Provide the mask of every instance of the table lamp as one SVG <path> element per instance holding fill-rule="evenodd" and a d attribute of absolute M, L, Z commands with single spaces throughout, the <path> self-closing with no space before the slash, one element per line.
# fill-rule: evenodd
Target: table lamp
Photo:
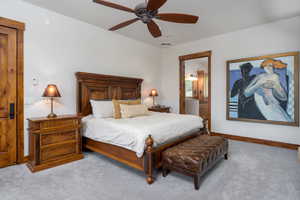
<path fill-rule="evenodd" d="M 42 96 L 43 97 L 47 97 L 51 99 L 51 113 L 46 117 L 50 118 L 54 118 L 58 116 L 53 112 L 53 99 L 56 97 L 61 97 L 61 96 L 56 85 L 52 84 L 49 84 L 45 90 Z"/>
<path fill-rule="evenodd" d="M 153 97 L 153 106 L 155 106 L 155 97 L 158 96 L 158 93 L 156 89 L 152 89 L 149 96 Z"/>

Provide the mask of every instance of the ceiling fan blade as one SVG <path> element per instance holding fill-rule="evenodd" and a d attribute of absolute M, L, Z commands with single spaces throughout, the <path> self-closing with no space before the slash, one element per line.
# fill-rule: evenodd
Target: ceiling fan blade
<path fill-rule="evenodd" d="M 128 12 L 134 13 L 134 10 L 130 8 L 120 5 L 106 1 L 102 0 L 93 0 L 93 2 L 109 7 L 121 10 Z"/>
<path fill-rule="evenodd" d="M 139 20 L 139 18 L 134 18 L 136 19 L 129 20 L 119 24 L 109 29 L 110 31 L 114 31 L 129 25 Z"/>
<path fill-rule="evenodd" d="M 162 35 L 159 27 L 152 19 L 149 23 L 147 23 L 148 28 L 149 32 L 153 35 L 152 36 L 156 38 L 161 36 Z"/>
<path fill-rule="evenodd" d="M 165 4 L 167 0 L 149 0 L 147 7 L 147 10 L 152 11 L 157 10 Z"/>
<path fill-rule="evenodd" d="M 184 23 L 193 24 L 197 23 L 197 22 L 199 18 L 198 16 L 190 15 L 186 14 L 170 13 L 163 13 L 161 14 L 157 14 L 156 18 L 160 20 L 162 20 L 177 23 Z"/>

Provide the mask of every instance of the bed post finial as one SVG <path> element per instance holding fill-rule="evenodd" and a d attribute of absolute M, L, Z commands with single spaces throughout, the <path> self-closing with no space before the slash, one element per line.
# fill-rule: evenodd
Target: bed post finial
<path fill-rule="evenodd" d="M 146 147 L 147 152 L 152 151 L 153 146 L 154 142 L 154 141 L 151 135 L 149 135 L 146 140 L 146 145 L 147 149 Z"/>
<path fill-rule="evenodd" d="M 146 142 L 146 160 L 147 158 L 146 164 L 147 162 L 146 173 L 147 177 L 146 179 L 148 184 L 152 184 L 154 182 L 153 173 L 153 166 L 152 159 L 153 161 L 152 154 L 152 153 L 154 141 L 151 135 L 150 134 L 147 138 L 145 144 Z"/>

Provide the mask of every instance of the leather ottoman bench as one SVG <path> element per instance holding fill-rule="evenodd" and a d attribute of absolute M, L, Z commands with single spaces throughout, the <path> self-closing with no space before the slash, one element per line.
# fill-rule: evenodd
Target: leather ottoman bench
<path fill-rule="evenodd" d="M 194 181 L 195 189 L 198 190 L 200 186 L 200 178 L 220 160 L 224 157 L 227 161 L 228 157 L 228 140 L 218 136 L 201 135 L 186 141 L 170 148 L 163 152 L 162 157 L 162 163 L 163 177 L 167 176 L 168 172 L 171 170 L 190 176 L 194 177 Z"/>

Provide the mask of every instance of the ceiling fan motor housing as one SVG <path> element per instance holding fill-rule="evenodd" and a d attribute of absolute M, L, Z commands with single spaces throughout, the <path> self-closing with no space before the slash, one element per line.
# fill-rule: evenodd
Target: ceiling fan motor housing
<path fill-rule="evenodd" d="M 92 0 L 96 3 L 109 7 L 127 12 L 131 13 L 135 13 L 137 17 L 133 19 L 123 22 L 109 29 L 111 31 L 115 31 L 119 29 L 127 26 L 136 22 L 140 20 L 145 24 L 146 24 L 149 31 L 151 35 L 155 38 L 160 37 L 162 34 L 160 28 L 153 18 L 160 20 L 177 23 L 182 23 L 193 24 L 197 23 L 199 17 L 187 14 L 171 13 L 159 13 L 158 15 L 158 11 L 168 0 L 145 0 L 145 3 L 138 4 L 134 9 L 129 8 L 115 3 L 109 2 L 106 0 Z M 166 45 L 165 43 L 161 45 Z"/>
<path fill-rule="evenodd" d="M 146 24 L 148 23 L 157 15 L 158 11 L 159 10 L 152 11 L 148 11 L 147 8 L 147 4 L 145 3 L 141 3 L 136 6 L 134 11 L 135 11 L 136 16 L 140 19 L 141 19 L 142 22 Z"/>

